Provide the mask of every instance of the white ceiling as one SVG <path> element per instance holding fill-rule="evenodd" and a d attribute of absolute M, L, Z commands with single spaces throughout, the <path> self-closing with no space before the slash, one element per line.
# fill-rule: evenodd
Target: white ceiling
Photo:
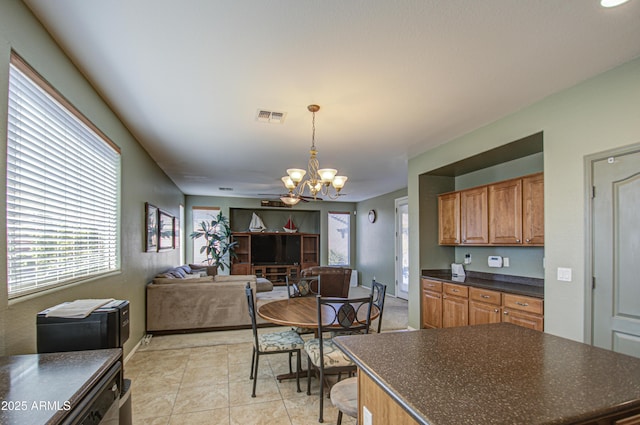
<path fill-rule="evenodd" d="M 283 193 L 280 177 L 291 167 L 306 168 L 311 137 L 311 115 L 306 106 L 315 102 L 322 107 L 316 115 L 316 143 L 321 167 L 332 167 L 349 176 L 342 201 L 360 201 L 407 186 L 407 159 L 531 104 L 551 94 L 640 56 L 640 0 L 633 0 L 617 8 L 603 9 L 597 0 L 244 0 L 240 1 L 200 0 L 24 0 L 154 159 L 185 194 L 260 197 L 261 193 Z M 284 124 L 262 124 L 255 119 L 257 109 L 287 112 Z M 233 188 L 232 192 L 218 190 L 221 186 Z"/>

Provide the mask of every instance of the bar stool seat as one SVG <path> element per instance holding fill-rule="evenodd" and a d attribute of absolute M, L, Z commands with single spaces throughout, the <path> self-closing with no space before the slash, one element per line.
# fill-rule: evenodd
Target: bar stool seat
<path fill-rule="evenodd" d="M 358 408 L 357 383 L 357 377 L 351 377 L 338 382 L 331 388 L 330 397 L 332 403 L 339 411 L 337 424 L 340 425 L 342 420 L 343 413 L 350 417 L 357 418 Z"/>

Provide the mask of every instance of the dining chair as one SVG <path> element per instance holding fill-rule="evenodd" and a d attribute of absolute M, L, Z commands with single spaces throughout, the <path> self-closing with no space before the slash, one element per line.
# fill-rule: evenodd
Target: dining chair
<path fill-rule="evenodd" d="M 315 296 L 320 294 L 320 276 L 314 276 L 291 278 L 287 275 L 285 281 L 286 281 L 287 291 L 289 298 L 305 296 Z"/>
<path fill-rule="evenodd" d="M 287 291 L 289 298 L 309 296 L 316 296 L 320 294 L 320 276 L 316 276 L 300 277 L 290 280 L 289 276 L 286 276 L 286 281 Z M 300 327 L 294 327 L 293 330 L 300 335 L 303 335 L 315 333 L 315 329 Z"/>
<path fill-rule="evenodd" d="M 338 410 L 337 425 L 341 425 L 343 413 L 350 417 L 357 418 L 358 408 L 358 377 L 350 377 L 337 383 L 331 388 L 330 395 L 331 402 Z"/>
<path fill-rule="evenodd" d="M 253 295 L 253 290 L 248 282 L 245 291 L 248 303 L 249 315 L 251 319 L 253 335 L 253 350 L 250 377 L 253 381 L 252 397 L 256 397 L 256 388 L 260 355 L 287 353 L 289 354 L 289 368 L 291 373 L 291 357 L 295 353 L 297 358 L 296 373 L 297 391 L 301 392 L 299 376 L 301 368 L 301 350 L 304 346 L 304 342 L 300 336 L 295 332 L 291 330 L 270 333 L 258 334 L 257 327 L 254 296 Z"/>
<path fill-rule="evenodd" d="M 373 306 L 377 307 L 379 313 L 377 318 L 378 322 L 377 329 L 377 333 L 381 333 L 382 319 L 387 285 L 382 283 L 378 282 L 374 279 L 372 283 L 371 291 L 373 299 Z"/>
<path fill-rule="evenodd" d="M 328 298 L 317 296 L 318 337 L 305 342 L 304 349 L 308 356 L 307 395 L 311 395 L 311 376 L 313 371 L 319 375 L 320 388 L 319 399 L 319 422 L 323 423 L 323 407 L 325 383 L 325 376 L 329 373 L 333 374 L 356 371 L 356 364 L 348 358 L 344 352 L 336 346 L 331 338 L 327 338 L 322 334 L 337 331 L 342 335 L 352 332 L 357 333 L 368 333 L 371 321 L 372 295 L 360 298 Z"/>

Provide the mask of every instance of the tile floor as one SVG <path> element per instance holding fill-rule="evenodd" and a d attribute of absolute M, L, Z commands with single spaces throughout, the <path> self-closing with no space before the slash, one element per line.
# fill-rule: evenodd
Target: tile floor
<path fill-rule="evenodd" d="M 182 335 L 154 337 L 154 350 L 140 348 L 125 365 L 125 376 L 132 380 L 132 413 L 134 425 L 197 425 L 201 424 L 220 425 L 289 425 L 318 424 L 319 400 L 319 387 L 317 379 L 313 378 L 311 396 L 306 396 L 306 378 L 301 380 L 302 393 L 297 393 L 295 380 L 276 381 L 275 375 L 288 372 L 288 354 L 261 356 L 256 398 L 251 397 L 252 382 L 249 378 L 252 348 L 250 330 L 206 333 L 206 346 L 194 346 L 193 340 L 198 339 L 202 342 L 203 337 L 196 334 L 189 336 Z M 331 404 L 330 399 L 325 399 L 324 424 L 336 423 L 337 411 Z M 355 420 L 345 416 L 342 424 L 356 424 Z M 268 332 L 271 327 L 259 331 Z M 303 369 L 306 364 L 303 353 Z"/>

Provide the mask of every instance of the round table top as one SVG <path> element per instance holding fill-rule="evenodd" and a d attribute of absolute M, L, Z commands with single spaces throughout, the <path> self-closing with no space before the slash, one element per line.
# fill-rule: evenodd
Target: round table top
<path fill-rule="evenodd" d="M 264 319 L 275 324 L 305 328 L 317 328 L 317 302 L 316 297 L 299 297 L 291 298 L 269 302 L 264 304 L 258 308 L 258 315 Z M 334 322 L 335 310 L 328 306 L 323 306 L 323 318 L 326 325 Z M 379 313 L 378 308 L 372 305 L 371 320 L 375 319 Z M 365 321 L 366 309 L 357 312 L 364 316 L 360 319 Z"/>

